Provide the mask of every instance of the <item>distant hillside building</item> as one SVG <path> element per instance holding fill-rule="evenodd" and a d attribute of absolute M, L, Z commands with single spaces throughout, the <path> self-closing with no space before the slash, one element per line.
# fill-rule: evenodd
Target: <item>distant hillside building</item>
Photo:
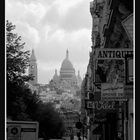
<path fill-rule="evenodd" d="M 33 48 L 32 51 L 30 58 L 29 67 L 29 74 L 33 76 L 33 80 L 30 80 L 29 83 L 30 87 L 35 91 L 41 96 L 41 94 L 44 101 L 45 99 L 45 92 L 48 92 L 48 89 L 52 91 L 57 91 L 57 93 L 67 92 L 68 93 L 73 93 L 73 95 L 76 95 L 76 92 L 80 90 L 82 81 L 82 79 L 80 75 L 80 71 L 79 70 L 77 75 L 75 74 L 75 70 L 70 60 L 69 59 L 69 53 L 67 49 L 66 54 L 66 56 L 64 60 L 62 62 L 60 70 L 60 73 L 58 74 L 56 69 L 55 68 L 55 73 L 52 79 L 47 85 L 47 88 L 45 84 L 44 86 L 38 83 L 38 77 L 37 70 L 38 72 L 37 65 L 37 61 L 34 50 Z M 42 94 L 40 93 L 43 92 Z"/>
<path fill-rule="evenodd" d="M 34 49 L 32 49 L 32 53 L 30 58 L 29 67 L 29 74 L 33 76 L 33 80 L 30 80 L 30 84 L 34 86 L 35 85 L 37 85 L 38 81 L 37 68 L 37 63 L 34 51 Z"/>
<path fill-rule="evenodd" d="M 67 49 L 66 54 L 66 56 L 61 65 L 60 71 L 60 75 L 57 74 L 57 70 L 55 70 L 55 73 L 52 80 L 53 80 L 53 81 L 56 85 L 56 86 L 65 90 L 69 90 L 71 91 L 77 89 L 75 88 L 79 88 L 80 89 L 82 81 L 82 79 L 80 75 L 80 73 L 78 70 L 78 75 L 76 76 L 74 67 L 73 66 L 70 60 L 69 59 L 69 53 Z"/>

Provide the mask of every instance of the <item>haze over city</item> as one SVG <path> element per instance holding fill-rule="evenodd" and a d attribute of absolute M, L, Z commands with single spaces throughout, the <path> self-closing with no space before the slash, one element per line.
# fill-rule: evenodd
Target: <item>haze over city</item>
<path fill-rule="evenodd" d="M 90 0 L 87 1 L 83 0 L 35 0 L 37 1 L 32 0 L 28 1 L 29 0 L 6 0 L 6 19 L 16 25 L 16 33 L 22 37 L 22 41 L 26 43 L 24 48 L 28 50 L 34 49 L 37 60 L 38 68 L 38 82 L 45 84 L 49 82 L 52 78 L 56 68 L 58 71 L 58 75 L 61 65 L 61 64 L 64 59 L 66 55 L 66 50 L 69 49 L 69 58 L 73 65 L 76 71 L 76 75 L 80 69 L 80 74 L 83 79 L 86 72 L 87 67 L 89 59 L 89 53 L 91 50 L 91 41 L 92 19 L 89 11 L 90 7 Z"/>

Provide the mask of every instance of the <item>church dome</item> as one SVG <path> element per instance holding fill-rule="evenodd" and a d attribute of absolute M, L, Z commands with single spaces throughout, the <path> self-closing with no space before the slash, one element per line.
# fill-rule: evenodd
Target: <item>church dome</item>
<path fill-rule="evenodd" d="M 74 74 L 75 76 L 75 69 L 74 69 L 72 64 L 69 59 L 68 53 L 68 49 L 66 53 L 66 58 L 63 60 L 60 71 L 60 78 L 62 79 L 66 79 L 64 78 L 68 79 L 73 77 Z"/>
<path fill-rule="evenodd" d="M 68 59 L 64 59 L 61 66 L 61 70 L 67 70 L 74 71 L 73 65 L 72 64 Z"/>

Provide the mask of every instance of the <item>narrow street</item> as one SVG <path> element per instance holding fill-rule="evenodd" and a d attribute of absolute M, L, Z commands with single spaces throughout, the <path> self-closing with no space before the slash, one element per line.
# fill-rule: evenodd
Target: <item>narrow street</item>
<path fill-rule="evenodd" d="M 59 0 L 50 1 L 50 0 L 43 1 L 39 0 L 36 2 L 18 1 L 18 2 L 6 0 L 7 5 L 6 16 L 6 55 L 7 69 L 6 74 L 7 78 L 6 85 L 7 90 L 6 97 L 6 139 L 9 140 L 134 140 L 134 101 L 134 67 L 133 63 L 134 59 L 134 26 L 134 17 L 133 0 L 91 0 L 90 2 L 82 0 L 73 0 L 69 1 Z"/>

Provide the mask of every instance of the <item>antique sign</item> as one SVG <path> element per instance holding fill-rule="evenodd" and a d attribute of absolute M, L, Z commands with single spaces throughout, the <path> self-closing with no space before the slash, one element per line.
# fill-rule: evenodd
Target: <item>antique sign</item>
<path fill-rule="evenodd" d="M 117 48 L 113 49 L 101 49 L 99 48 L 94 50 L 95 58 L 98 59 L 124 59 L 125 57 L 125 55 L 130 54 L 130 55 L 133 54 L 133 49 L 115 49 Z"/>

